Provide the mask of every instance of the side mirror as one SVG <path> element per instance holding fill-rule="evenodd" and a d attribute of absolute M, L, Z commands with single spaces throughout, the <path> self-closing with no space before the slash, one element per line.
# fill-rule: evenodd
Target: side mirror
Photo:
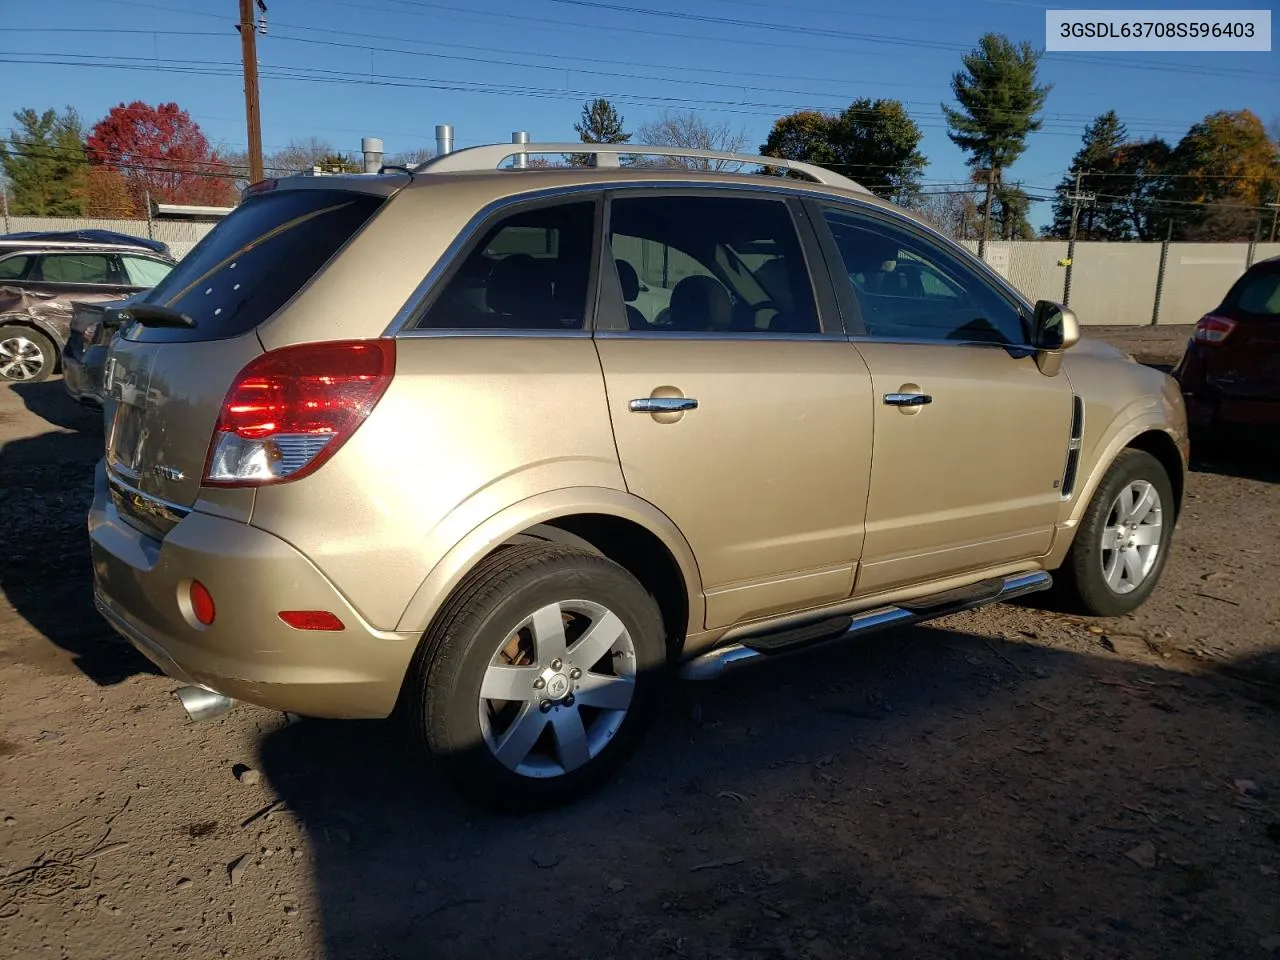
<path fill-rule="evenodd" d="M 1060 369 L 1062 353 L 1076 344 L 1079 339 L 1079 327 L 1074 312 L 1067 307 L 1049 300 L 1041 300 L 1036 304 L 1031 333 L 1032 345 L 1035 349 L 1035 361 L 1041 372 L 1048 376 L 1056 376 Z"/>

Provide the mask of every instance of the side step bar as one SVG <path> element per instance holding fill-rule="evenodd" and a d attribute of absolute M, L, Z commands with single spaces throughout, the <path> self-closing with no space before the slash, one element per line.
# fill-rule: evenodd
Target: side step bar
<path fill-rule="evenodd" d="M 719 678 L 730 668 L 746 663 L 793 652 L 820 644 L 863 635 L 891 627 L 913 624 L 1051 588 L 1053 580 L 1049 572 L 1037 571 L 1003 578 L 994 578 L 953 590 L 851 615 L 831 617 L 781 631 L 745 638 L 730 645 L 712 650 L 685 663 L 678 671 L 682 679 L 707 680 Z"/>

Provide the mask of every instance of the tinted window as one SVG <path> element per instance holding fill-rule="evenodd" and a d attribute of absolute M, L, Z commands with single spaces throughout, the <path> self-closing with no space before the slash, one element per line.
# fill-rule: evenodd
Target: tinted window
<path fill-rule="evenodd" d="M 337 190 L 300 188 L 252 195 L 208 233 L 142 300 L 170 306 L 192 317 L 197 325 L 191 329 L 152 327 L 129 335 L 155 341 L 211 340 L 237 336 L 257 326 L 281 308 L 376 211 L 384 198 Z"/>
<path fill-rule="evenodd" d="M 583 329 L 592 249 L 595 204 L 591 201 L 578 201 L 522 211 L 500 220 L 488 230 L 417 326 L 428 329 L 497 329 L 570 330 Z"/>
<path fill-rule="evenodd" d="M 819 326 L 811 285 L 797 233 L 785 202 L 764 199 L 673 195 L 650 197 L 622 197 L 613 201 L 610 216 L 610 239 L 630 329 L 654 331 L 817 333 Z"/>
<path fill-rule="evenodd" d="M 116 282 L 112 272 L 109 255 L 100 254 L 69 254 L 47 254 L 41 257 L 38 269 L 39 279 L 46 282 L 63 283 L 105 284 Z"/>
<path fill-rule="evenodd" d="M 21 279 L 24 275 L 32 257 L 19 255 L 0 260 L 0 281 Z"/>
<path fill-rule="evenodd" d="M 121 257 L 130 284 L 142 287 L 153 287 L 166 277 L 173 268 L 173 264 L 142 257 L 125 255 Z"/>
<path fill-rule="evenodd" d="M 1255 268 L 1247 272 L 1230 292 L 1225 305 L 1229 308 L 1263 316 L 1280 317 L 1280 264 L 1269 264 L 1264 267 Z"/>
<path fill-rule="evenodd" d="M 874 337 L 1024 344 L 1027 340 L 1019 310 L 967 264 L 949 252 L 912 231 L 880 220 L 829 208 L 823 211 L 855 293 L 868 336 Z"/>

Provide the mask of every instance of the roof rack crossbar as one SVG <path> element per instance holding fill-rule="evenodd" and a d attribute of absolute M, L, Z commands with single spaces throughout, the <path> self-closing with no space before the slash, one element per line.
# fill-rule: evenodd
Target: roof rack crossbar
<path fill-rule="evenodd" d="M 556 143 L 503 143 L 463 148 L 428 160 L 413 169 L 413 173 L 428 173 L 475 172 L 498 169 L 508 158 L 538 154 L 590 155 L 596 167 L 618 167 L 618 156 L 657 156 L 734 162 L 783 169 L 806 176 L 818 183 L 866 194 L 871 192 L 859 183 L 817 165 L 774 157 L 678 147 L 635 144 L 599 144 L 560 142 Z"/>

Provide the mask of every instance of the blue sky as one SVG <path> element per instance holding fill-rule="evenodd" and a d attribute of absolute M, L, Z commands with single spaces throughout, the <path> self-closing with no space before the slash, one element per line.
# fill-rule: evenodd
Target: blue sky
<path fill-rule="evenodd" d="M 358 149 L 361 135 L 381 136 L 389 152 L 433 144 L 435 123 L 453 123 L 458 146 L 508 140 L 513 130 L 526 129 L 534 140 L 572 139 L 581 103 L 591 95 L 609 96 L 631 129 L 669 109 L 691 108 L 745 130 L 750 149 L 762 143 L 775 117 L 802 107 L 838 109 L 858 96 L 902 99 L 924 132 L 927 181 L 941 183 L 965 178 L 964 155 L 947 139 L 939 103 L 951 100 L 949 82 L 962 54 L 988 29 L 1044 47 L 1044 4 L 1023 0 L 855 4 L 829 0 L 381 0 L 268 0 L 268 34 L 259 38 L 264 146 L 269 151 L 299 137 L 318 136 L 349 152 Z M 17 108 L 74 105 L 89 125 L 120 101 L 176 101 L 196 118 L 212 142 L 243 150 L 245 140 L 235 0 L 49 0 L 28 4 L 0 3 L 0 130 Z M 1052 187 L 1067 169 L 1085 123 L 1109 107 L 1117 110 L 1134 136 L 1162 135 L 1174 142 L 1189 125 L 1211 110 L 1251 108 L 1268 123 L 1280 118 L 1280 53 L 1049 54 L 1042 63 L 1042 78 L 1054 85 L 1045 109 L 1045 124 L 1008 177 L 1030 187 Z M 1044 203 L 1032 213 L 1037 224 L 1049 215 Z M 1132 0 L 1123 8 L 1169 8 Z"/>

